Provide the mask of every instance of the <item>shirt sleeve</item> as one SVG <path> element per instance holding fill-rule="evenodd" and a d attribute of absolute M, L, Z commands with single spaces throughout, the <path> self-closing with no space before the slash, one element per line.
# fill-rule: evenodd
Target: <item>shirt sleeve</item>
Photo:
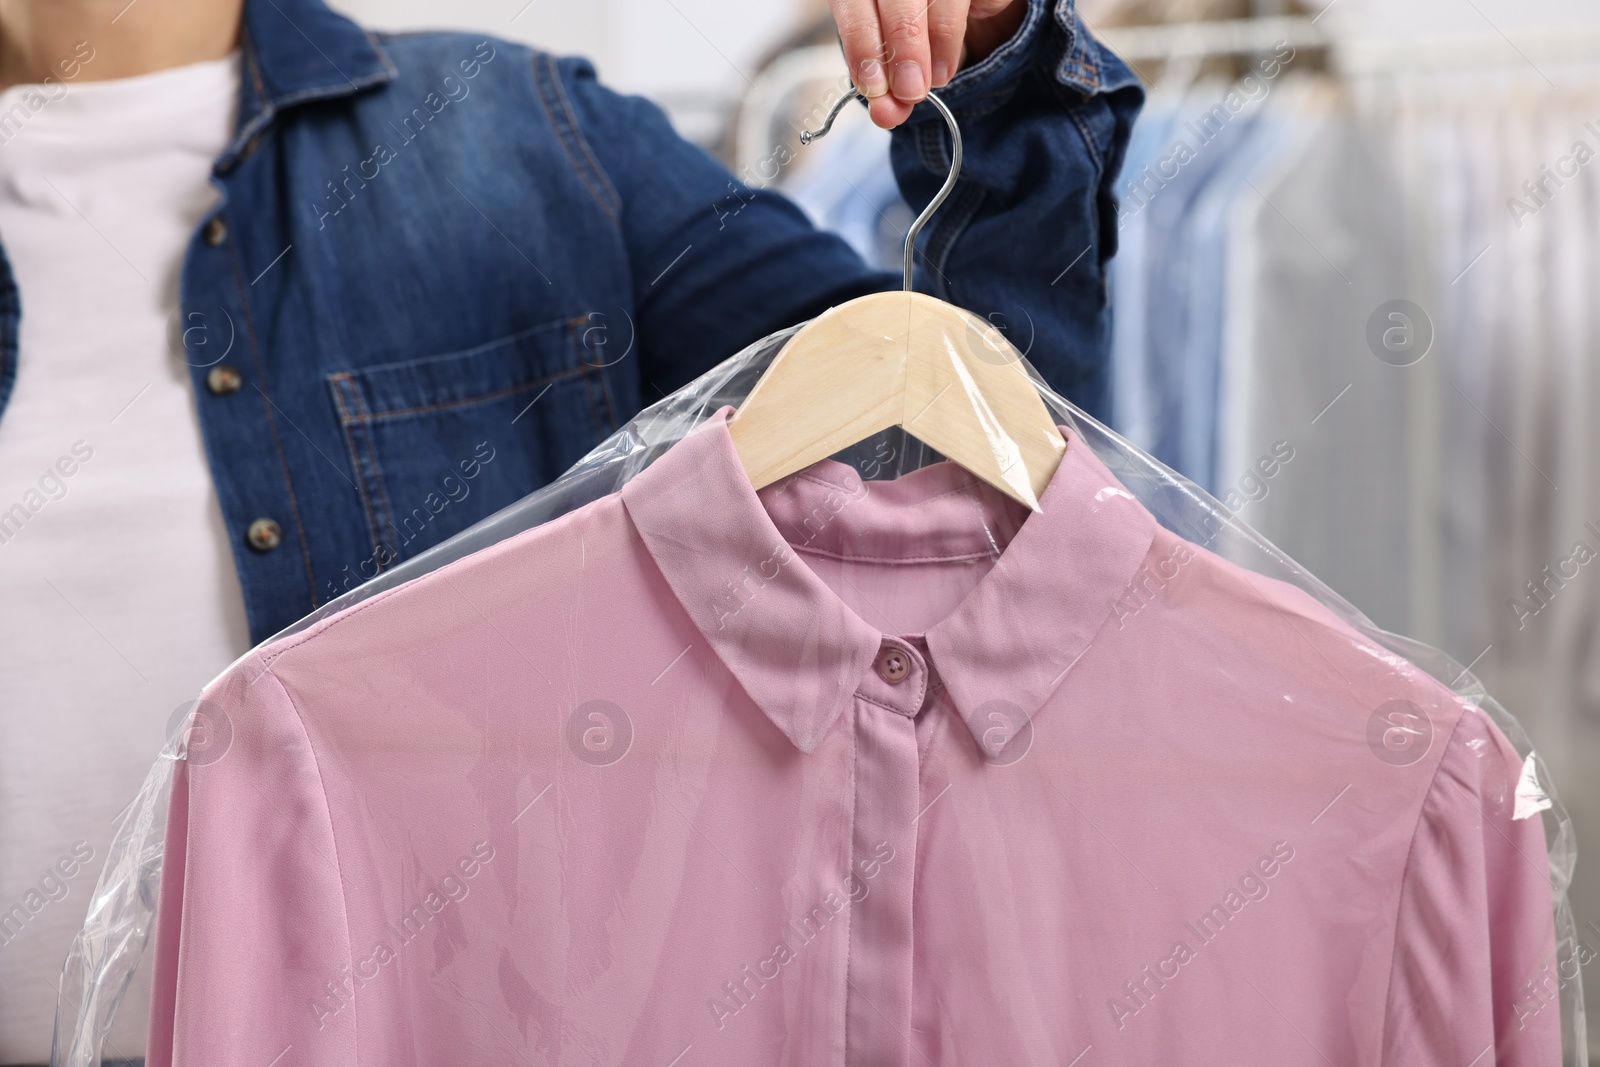
<path fill-rule="evenodd" d="M 204 731 L 204 744 L 189 743 L 189 755 L 173 781 L 159 902 L 147 1067 L 207 1067 L 218 1064 L 292 1062 L 305 1066 L 356 1063 L 355 1021 L 346 990 L 351 959 L 343 894 L 332 823 L 310 741 L 286 689 L 254 653 L 202 693 L 196 709 L 196 728 Z"/>
<path fill-rule="evenodd" d="M 1006 330 L 1051 383 L 1097 414 L 1104 386 L 1107 320 L 1102 268 L 1115 243 L 1115 208 L 1110 189 L 1143 94 L 1130 70 L 1086 33 L 1071 0 L 1032 0 L 1018 34 L 938 91 L 960 121 L 965 153 L 961 182 L 920 239 L 918 289 L 965 306 Z M 816 230 L 796 205 L 777 192 L 752 188 L 704 151 L 679 137 L 658 106 L 602 87 L 586 59 L 535 59 L 542 94 L 567 112 L 595 194 L 617 221 L 629 257 L 644 381 L 666 394 L 751 342 L 851 297 L 901 286 L 900 274 L 873 270 L 839 237 Z M 891 160 L 902 196 L 918 212 L 929 203 L 950 169 L 949 134 L 933 106 L 924 102 L 892 136 Z M 770 168 L 775 174 L 794 159 L 789 147 L 775 144 Z"/>
<path fill-rule="evenodd" d="M 1544 827 L 1537 811 L 1519 819 L 1515 797 L 1523 765 L 1512 745 L 1480 709 L 1467 709 L 1453 732 L 1420 813 L 1399 901 L 1394 962 L 1388 1001 L 1383 1064 L 1398 1067 L 1477 1064 L 1504 1067 L 1553 1067 L 1561 1062 L 1560 1006 L 1556 994 L 1554 912 Z"/>

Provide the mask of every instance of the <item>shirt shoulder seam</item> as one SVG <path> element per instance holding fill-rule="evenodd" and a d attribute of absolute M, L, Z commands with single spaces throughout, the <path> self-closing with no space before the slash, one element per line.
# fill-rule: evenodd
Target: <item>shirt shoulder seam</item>
<path fill-rule="evenodd" d="M 1399 889 L 1395 897 L 1390 969 L 1385 988 L 1382 1022 L 1380 1026 L 1378 1052 L 1380 1063 L 1386 1062 L 1385 1051 L 1390 1025 L 1390 1001 L 1393 991 L 1400 933 L 1400 912 L 1411 878 L 1423 813 L 1438 786 L 1438 779 L 1445 762 L 1445 755 L 1470 712 L 1464 708 L 1441 749 L 1441 755 L 1429 779 L 1428 786 L 1421 794 L 1402 871 Z"/>
<path fill-rule="evenodd" d="M 272 662 L 291 650 L 330 630 L 335 626 L 352 618 L 367 608 L 384 600 L 407 586 L 410 582 L 404 582 L 375 594 L 364 601 L 341 611 L 300 633 L 272 644 L 257 655 L 270 674 Z M 450 563 L 433 571 L 429 571 L 429 575 L 443 571 Z"/>
<path fill-rule="evenodd" d="M 343 876 L 344 866 L 339 852 L 338 837 L 331 810 L 325 776 L 304 717 L 288 688 L 263 660 L 264 669 L 285 699 L 305 740 L 311 764 L 317 775 L 322 812 L 326 818 L 330 840 L 333 846 L 344 930 L 346 962 L 353 962 L 354 957 L 350 931 L 351 925 L 350 911 Z M 360 1016 L 358 1012 L 353 1015 L 353 1039 L 355 1047 L 356 1061 L 360 1061 Z"/>

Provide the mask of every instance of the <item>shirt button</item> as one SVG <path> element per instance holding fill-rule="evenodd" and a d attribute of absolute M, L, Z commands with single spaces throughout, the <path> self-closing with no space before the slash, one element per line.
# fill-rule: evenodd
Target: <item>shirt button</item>
<path fill-rule="evenodd" d="M 233 365 L 222 364 L 212 368 L 208 373 L 206 380 L 207 388 L 212 394 L 220 396 L 232 394 L 240 389 L 242 384 L 242 377 Z"/>
<path fill-rule="evenodd" d="M 875 666 L 878 674 L 886 682 L 896 685 L 900 683 L 909 675 L 911 668 L 910 659 L 903 650 L 890 646 L 883 649 L 878 656 Z"/>
<path fill-rule="evenodd" d="M 282 539 L 281 527 L 275 520 L 268 518 L 258 518 L 251 523 L 247 530 L 247 542 L 251 548 L 259 552 L 268 552 L 278 547 Z"/>
<path fill-rule="evenodd" d="M 220 216 L 215 216 L 208 221 L 203 230 L 203 237 L 207 244 L 213 246 L 221 245 L 227 238 L 227 229 L 226 225 Z"/>

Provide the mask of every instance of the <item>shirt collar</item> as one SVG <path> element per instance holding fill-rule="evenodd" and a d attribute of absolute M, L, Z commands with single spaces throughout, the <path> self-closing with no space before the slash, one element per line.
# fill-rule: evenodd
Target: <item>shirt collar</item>
<path fill-rule="evenodd" d="M 753 489 L 732 445 L 725 407 L 623 487 L 621 497 L 632 522 L 667 583 L 712 649 L 763 712 L 802 752 L 812 752 L 846 707 L 888 635 L 863 620 L 801 561 L 804 552 L 834 554 L 847 545 L 856 558 L 960 558 L 981 553 L 974 539 L 985 530 L 1015 532 L 990 571 L 953 611 L 923 634 L 932 667 L 981 748 L 993 757 L 997 744 L 978 712 L 1004 700 L 1030 721 L 1091 643 L 1145 558 L 1157 523 L 1077 436 L 1066 430 L 1069 446 L 1035 513 L 1028 514 L 950 462 L 921 469 L 892 482 L 863 482 L 851 467 L 827 459 L 759 493 Z"/>
<path fill-rule="evenodd" d="M 351 20 L 329 9 L 321 0 L 245 0 L 241 34 L 242 64 L 238 129 L 232 142 L 216 162 L 219 172 L 228 170 L 245 152 L 254 138 L 280 110 L 308 101 L 350 95 L 395 78 L 397 69 L 373 36 Z"/>

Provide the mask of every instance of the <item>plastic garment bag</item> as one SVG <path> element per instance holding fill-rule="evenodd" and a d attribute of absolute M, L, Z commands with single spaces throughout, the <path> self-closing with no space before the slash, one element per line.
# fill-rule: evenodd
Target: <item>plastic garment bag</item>
<path fill-rule="evenodd" d="M 123 819 L 64 974 L 53 1064 L 89 1067 L 116 1011 L 152 1012 L 151 1064 L 532 1062 L 845 1063 L 1584 1063 L 1579 941 L 1565 900 L 1574 860 L 1569 821 L 1523 731 L 1466 670 L 1435 650 L 1383 632 L 1195 487 L 1038 385 L 1070 445 L 1037 513 L 1010 502 L 895 430 L 757 493 L 740 479 L 725 422 L 793 330 L 760 341 L 638 416 L 551 486 L 347 594 L 252 651 L 206 688 Z M 119 1003 L 140 961 L 157 941 L 154 1004 Z"/>

